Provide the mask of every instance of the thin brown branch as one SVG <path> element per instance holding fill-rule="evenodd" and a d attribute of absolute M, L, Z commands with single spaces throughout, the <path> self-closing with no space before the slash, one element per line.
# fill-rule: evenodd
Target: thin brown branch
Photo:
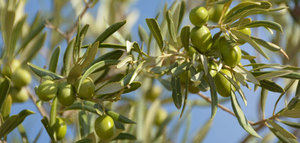
<path fill-rule="evenodd" d="M 49 116 L 47 112 L 43 106 L 39 106 L 36 104 L 37 100 L 36 98 L 31 92 L 28 88 L 26 88 L 27 92 L 28 92 L 29 96 L 34 103 L 34 104 L 39 111 L 42 116 L 45 116 L 49 118 Z"/>
<path fill-rule="evenodd" d="M 50 29 L 54 30 L 59 33 L 59 34 L 65 38 L 67 38 L 67 35 L 61 30 L 56 26 L 52 24 L 52 23 L 47 20 L 44 22 L 46 22 L 45 26 Z"/>

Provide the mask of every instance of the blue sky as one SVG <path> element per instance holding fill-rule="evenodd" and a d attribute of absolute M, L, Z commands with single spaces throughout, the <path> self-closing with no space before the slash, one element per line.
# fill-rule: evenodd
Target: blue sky
<path fill-rule="evenodd" d="M 206 138 L 204 142 L 237 142 L 241 140 L 243 135 L 246 135 L 246 133 L 239 125 L 237 120 L 232 116 L 219 109 L 215 118 L 211 129 Z M 36 114 L 32 115 L 25 120 L 24 125 L 26 129 L 30 135 L 28 140 L 32 141 L 42 126 L 41 122 L 40 124 L 41 117 L 31 101 L 20 104 L 15 104 L 12 109 L 12 114 L 15 114 L 25 108 L 32 110 L 36 112 Z M 142 24 L 145 28 L 145 18 L 154 17 L 156 13 L 156 11 L 161 9 L 165 1 L 159 0 L 138 0 L 132 7 L 139 9 L 140 13 L 140 16 L 136 24 L 133 29 L 133 32 L 137 32 L 137 26 Z M 192 119 L 191 126 L 190 135 L 194 135 L 197 131 L 205 122 L 210 116 L 210 107 L 197 107 L 193 109 L 191 115 Z M 252 121 L 257 121 L 258 104 L 260 89 L 254 92 L 244 88 L 245 93 L 248 100 L 248 107 L 242 106 L 244 110 L 248 119 Z M 46 12 L 51 10 L 50 0 L 27 0 L 26 12 L 31 20 L 37 11 L 42 10 L 46 11 Z M 269 117 L 272 112 L 273 106 L 279 94 L 269 92 L 268 100 L 266 111 L 266 117 Z M 44 130 L 40 139 L 39 138 L 39 142 L 44 142 L 50 139 Z M 259 36 L 264 36 L 263 39 L 267 39 L 271 36 L 266 36 L 265 30 L 259 33 Z M 174 111 L 176 106 L 171 105 L 166 107 L 170 111 Z M 200 99 L 195 95 L 191 95 L 189 99 Z M 245 45 L 240 48 L 251 49 L 249 45 Z M 223 104 L 230 109 L 231 109 L 230 103 Z M 246 50 L 253 54 L 253 50 Z M 271 62 L 277 61 L 274 58 Z M 180 135 L 184 134 L 181 130 Z M 281 101 L 278 105 L 282 105 Z M 204 94 L 209 95 L 209 92 Z M 279 109 L 283 106 L 279 106 L 278 110 Z M 172 0 L 168 0 L 169 3 Z M 66 12 L 70 12 L 68 9 Z M 189 23 L 186 20 L 185 23 Z M 12 133 L 16 135 L 16 132 Z M 240 101 L 241 105 L 243 103 Z"/>

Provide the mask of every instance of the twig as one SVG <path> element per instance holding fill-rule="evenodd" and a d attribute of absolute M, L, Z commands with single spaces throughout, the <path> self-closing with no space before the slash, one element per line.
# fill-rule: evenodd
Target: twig
<path fill-rule="evenodd" d="M 39 106 L 36 104 L 37 100 L 36 98 L 31 92 L 28 88 L 26 88 L 27 92 L 28 92 L 29 96 L 34 103 L 34 104 L 39 111 L 42 116 L 45 116 L 49 118 L 48 114 L 44 107 L 43 106 Z"/>
<path fill-rule="evenodd" d="M 46 20 L 45 22 L 46 22 L 45 26 L 48 28 L 52 29 L 59 33 L 59 34 L 65 38 L 67 38 L 67 35 L 61 30 L 50 22 L 51 21 Z"/>
<path fill-rule="evenodd" d="M 263 124 L 264 125 L 263 123 L 267 122 L 267 120 L 274 119 L 278 117 L 278 114 L 276 114 L 266 119 L 261 120 L 256 122 L 248 121 L 252 126 Z M 225 107 L 220 104 L 218 104 L 218 107 L 222 109 L 224 111 L 236 117 L 235 113 L 234 113 L 229 109 Z M 210 98 L 206 96 L 201 93 L 198 93 L 198 95 L 208 102 L 210 103 L 212 102 Z"/>
<path fill-rule="evenodd" d="M 224 111 L 236 117 L 235 113 L 234 113 L 229 109 L 220 104 L 218 104 L 218 107 L 222 109 Z M 211 103 L 212 102 L 210 98 L 201 93 L 198 93 L 198 95 L 208 102 Z"/>

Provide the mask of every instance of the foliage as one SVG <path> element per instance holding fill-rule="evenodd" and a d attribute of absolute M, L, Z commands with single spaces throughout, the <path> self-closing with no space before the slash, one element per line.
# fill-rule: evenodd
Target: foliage
<path fill-rule="evenodd" d="M 235 117 L 239 124 L 248 134 L 244 142 L 251 138 L 267 140 L 267 136 L 263 137 L 257 132 L 262 128 L 267 127 L 281 142 L 297 142 L 297 133 L 291 133 L 291 128 L 286 128 L 283 124 L 293 128 L 299 128 L 299 124 L 288 118 L 300 118 L 300 77 L 298 64 L 287 65 L 285 60 L 296 56 L 287 48 L 281 48 L 279 43 L 266 41 L 263 37 L 254 36 L 251 32 L 261 27 L 267 30 L 277 38 L 289 27 L 278 20 L 275 15 L 287 10 L 292 2 L 278 1 L 253 1 L 211 0 L 198 2 L 199 7 L 194 8 L 193 1 L 174 1 L 170 6 L 166 4 L 162 12 L 158 12 L 155 18 L 149 18 L 145 20 L 149 33 L 141 25 L 138 30 L 139 40 L 133 40 L 131 34 L 123 31 L 130 31 L 130 16 L 125 20 L 118 16 L 132 2 L 128 0 L 107 1 L 103 6 L 110 7 L 106 12 L 112 19 L 100 26 L 102 31 L 98 36 L 88 30 L 95 24 L 85 19 L 84 15 L 89 16 L 88 9 L 93 8 L 99 0 L 84 0 L 83 11 L 79 12 L 75 23 L 69 25 L 69 29 L 65 32 L 61 30 L 63 17 L 58 13 L 68 1 L 54 0 L 55 10 L 52 14 L 53 20 L 45 19 L 38 13 L 31 24 L 28 24 L 26 15 L 20 15 L 19 11 L 25 3 L 24 1 L 10 0 L 6 1 L 0 0 L 1 20 L 1 32 L 3 40 L 1 51 L 0 102 L 0 139 L 6 141 L 9 133 L 17 127 L 23 139 L 29 142 L 21 123 L 34 112 L 25 109 L 16 115 L 10 115 L 11 105 L 17 103 L 10 100 L 17 92 L 11 91 L 26 91 L 25 95 L 30 97 L 42 116 L 41 122 L 46 130 L 52 142 L 69 141 L 65 136 L 66 124 L 73 125 L 77 128 L 76 137 L 71 141 L 82 142 L 108 142 L 112 141 L 125 142 L 137 141 L 142 142 L 173 142 L 172 136 L 168 136 L 166 128 L 173 119 L 178 122 L 170 132 L 176 134 L 181 127 L 186 124 L 185 133 L 182 142 L 202 142 L 212 124 L 218 109 L 222 109 Z M 241 106 L 240 100 L 247 106 L 247 98 L 253 98 L 243 92 L 245 88 L 255 91 L 261 88 L 260 112 L 260 120 L 253 122 L 248 120 Z M 189 114 L 194 106 L 211 106 L 211 116 L 194 137 L 188 134 L 191 120 Z M 280 94 L 274 106 L 274 111 L 271 117 L 265 117 L 267 98 L 269 92 L 275 92 Z M 260 57 L 270 61 L 276 54 L 281 54 L 284 64 L 271 64 L 267 62 L 261 62 Z M 161 106 L 170 102 L 174 104 L 180 114 L 166 112 Z M 285 95 L 287 104 L 284 108 L 277 112 L 276 108 L 279 101 Z M 45 55 L 43 50 L 47 37 L 50 37 L 49 55 Z M 254 55 L 249 54 L 249 50 L 241 46 L 247 42 L 258 54 Z M 39 55 L 47 63 L 45 68 L 38 66 Z M 230 101 L 233 112 L 220 104 L 225 101 Z M 283 79 L 288 82 L 283 89 L 275 79 Z M 194 93 L 204 100 L 191 100 L 187 98 Z M 197 26 L 184 25 L 184 19 L 189 16 L 191 22 Z M 166 98 L 162 98 L 161 93 L 162 87 L 170 93 Z M 51 36 L 47 36 L 45 27 L 51 30 Z M 31 81 L 38 82 L 38 86 L 34 88 L 32 83 L 28 85 Z M 266 20 L 257 20 L 256 15 L 261 15 Z M 64 47 L 60 47 L 63 40 L 68 44 Z M 134 94 L 134 99 L 125 95 Z M 120 5 L 120 12 L 114 6 Z M 274 15 L 272 20 L 265 17 Z M 202 93 L 210 93 L 210 98 Z M 296 9 L 300 5 L 295 1 Z M 13 66 L 17 60 L 21 63 Z M 50 106 L 50 112 L 44 109 Z M 32 77 L 26 72 L 31 71 Z M 296 17 L 294 23 L 299 22 Z M 178 115 L 182 120 L 177 120 Z M 293 88 L 297 83 L 297 89 Z"/>

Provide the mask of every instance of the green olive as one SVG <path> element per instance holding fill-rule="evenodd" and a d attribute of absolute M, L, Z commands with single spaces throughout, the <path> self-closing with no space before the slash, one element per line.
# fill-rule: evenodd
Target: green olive
<path fill-rule="evenodd" d="M 231 67 L 234 67 L 240 63 L 241 57 L 241 51 L 239 47 L 238 46 L 231 43 L 229 42 L 231 41 L 226 40 L 225 37 L 221 37 L 219 41 L 219 49 L 221 53 L 222 57 L 223 60 L 225 65 L 227 65 Z"/>
<path fill-rule="evenodd" d="M 159 108 L 156 113 L 155 120 L 155 124 L 158 126 L 160 126 L 166 119 L 168 115 L 168 113 L 165 109 L 161 108 Z"/>
<path fill-rule="evenodd" d="M 196 94 L 200 92 L 200 88 L 199 88 L 192 83 L 190 83 L 188 87 L 188 91 L 191 93 Z"/>
<path fill-rule="evenodd" d="M 194 27 L 191 31 L 191 42 L 201 53 L 205 53 L 209 52 L 209 51 L 211 48 L 213 43 L 212 36 L 210 30 L 205 26 L 200 27 L 202 28 L 196 27 Z"/>
<path fill-rule="evenodd" d="M 229 97 L 231 93 L 231 85 L 230 81 L 227 80 L 221 73 L 217 73 L 215 77 L 214 78 L 215 83 L 217 91 L 221 96 L 225 97 Z M 230 71 L 226 69 L 222 69 L 219 71 L 229 76 L 230 77 L 232 77 Z"/>
<path fill-rule="evenodd" d="M 155 85 L 150 89 L 149 90 L 146 94 L 146 99 L 147 99 L 151 101 L 153 101 L 160 96 L 162 92 L 162 88 L 160 87 L 161 86 Z"/>
<path fill-rule="evenodd" d="M 102 140 L 109 140 L 113 138 L 115 134 L 116 130 L 115 129 L 114 121 L 113 120 L 110 116 L 104 115 L 99 117 L 95 120 L 94 127 L 95 131 L 98 137 Z"/>
<path fill-rule="evenodd" d="M 60 118 L 56 118 L 56 119 L 55 123 L 53 127 L 54 131 L 56 134 L 57 141 L 58 140 L 60 140 L 64 138 L 66 134 L 67 130 L 67 126 L 65 122 Z"/>
<path fill-rule="evenodd" d="M 192 24 L 196 26 L 200 27 L 208 21 L 209 17 L 209 15 L 207 9 L 204 7 L 196 7 L 192 9 L 189 14 L 189 18 Z"/>
<path fill-rule="evenodd" d="M 245 28 L 237 30 L 247 35 L 251 36 L 251 29 L 249 28 Z M 241 39 L 238 39 L 237 42 L 242 45 L 243 44 L 245 44 L 247 42 Z"/>
<path fill-rule="evenodd" d="M 9 64 L 10 63 L 5 63 L 2 70 L 2 74 L 8 76 L 10 76 L 14 70 L 15 71 L 21 64 L 20 61 L 16 59 L 15 59 Z"/>
<path fill-rule="evenodd" d="M 12 74 L 12 75 L 11 79 L 14 85 L 15 86 L 20 88 L 26 86 L 31 83 L 31 75 L 28 71 L 24 69 L 19 67 L 19 68 L 16 69 Z"/>
<path fill-rule="evenodd" d="M 38 87 L 36 91 L 36 93 L 38 96 L 40 100 L 44 101 L 48 101 L 52 99 L 56 96 L 58 90 L 57 85 L 54 81 L 48 80 L 46 80 L 42 82 Z"/>
<path fill-rule="evenodd" d="M 22 103 L 27 101 L 29 97 L 28 93 L 25 88 L 18 89 L 14 88 L 12 89 L 10 94 L 14 103 Z"/>
<path fill-rule="evenodd" d="M 215 5 L 211 8 L 209 10 L 209 20 L 216 23 L 218 22 L 222 14 L 223 9 L 224 5 L 222 4 L 218 4 L 216 5 Z"/>
<path fill-rule="evenodd" d="M 87 77 L 81 84 L 81 86 L 78 93 L 78 97 L 84 99 L 90 99 L 94 96 L 95 86 L 92 79 L 89 77 Z M 77 80 L 76 85 L 76 89 L 78 89 L 79 81 L 81 80 Z"/>
<path fill-rule="evenodd" d="M 58 100 L 61 104 L 65 106 L 69 106 L 69 105 L 73 104 L 76 98 L 75 94 L 74 89 L 71 84 L 69 84 L 65 82 L 60 84 L 59 83 L 58 92 L 58 96 L 57 94 Z"/>

